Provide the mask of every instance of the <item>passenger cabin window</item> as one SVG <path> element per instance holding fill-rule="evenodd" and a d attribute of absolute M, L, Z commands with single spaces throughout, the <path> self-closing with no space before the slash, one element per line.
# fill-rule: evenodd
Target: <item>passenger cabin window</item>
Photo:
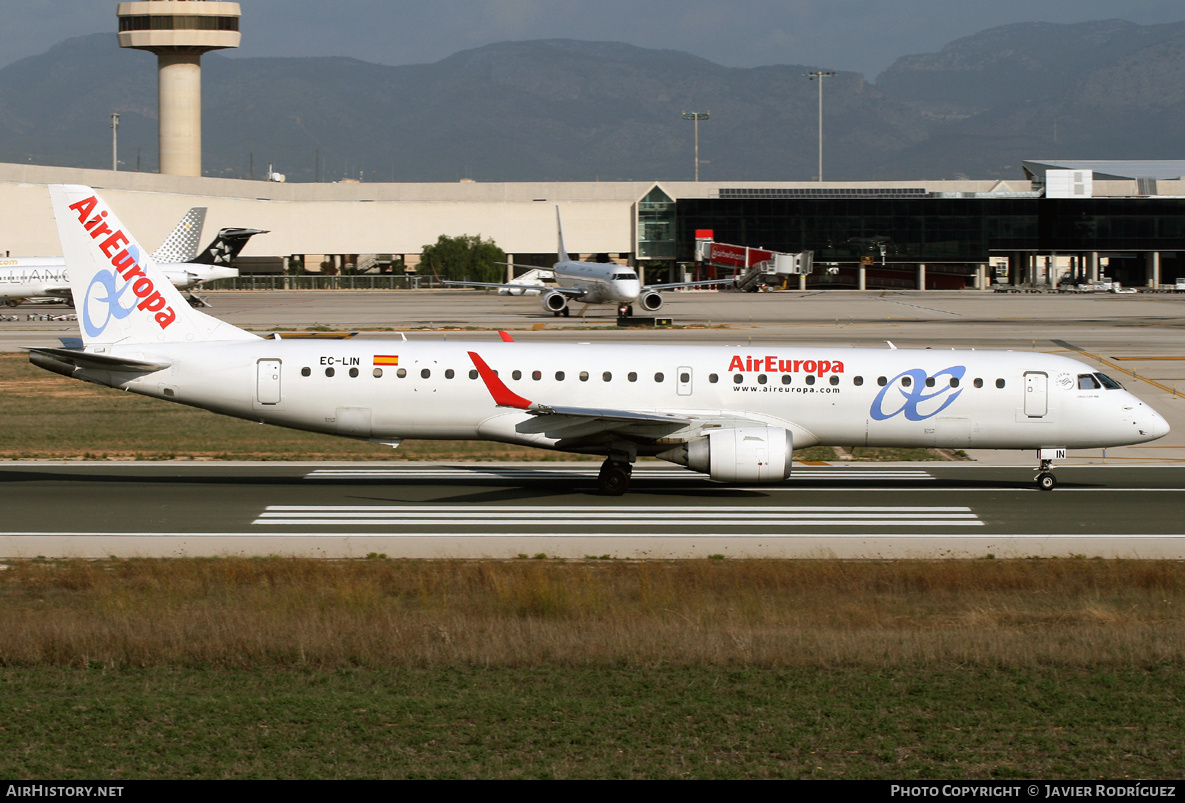
<path fill-rule="evenodd" d="M 829 383 L 834 386 L 839 385 L 839 377 L 836 375 L 832 375 L 829 379 Z"/>
<path fill-rule="evenodd" d="M 1001 388 L 1001 389 L 1005 387 L 1005 380 L 1001 378 L 998 378 L 995 383 L 997 388 Z"/>
<path fill-rule="evenodd" d="M 602 373 L 602 380 L 605 382 L 610 382 L 612 379 L 612 373 L 607 371 Z"/>
<path fill-rule="evenodd" d="M 1101 388 L 1100 384 L 1093 375 L 1089 374 L 1078 375 L 1078 389 L 1083 390 L 1096 390 Z"/>
<path fill-rule="evenodd" d="M 791 385 L 791 374 L 783 374 L 781 378 L 781 383 L 784 385 Z"/>
<path fill-rule="evenodd" d="M 351 367 L 349 370 L 349 376 L 352 378 L 356 378 L 359 374 L 359 370 L 355 367 Z"/>
<path fill-rule="evenodd" d="M 767 382 L 767 376 L 764 374 L 760 374 L 757 380 L 759 385 L 765 385 Z"/>
<path fill-rule="evenodd" d="M 863 382 L 863 376 L 854 376 L 853 379 L 853 386 L 862 386 Z"/>
<path fill-rule="evenodd" d="M 983 388 L 983 382 L 982 378 L 975 378 L 973 384 L 975 388 Z"/>
<path fill-rule="evenodd" d="M 735 384 L 741 384 L 743 381 L 743 375 L 739 373 L 733 375 L 734 376 L 733 380 Z"/>
<path fill-rule="evenodd" d="M 383 374 L 382 368 L 374 368 L 372 373 L 375 378 L 381 378 Z"/>
<path fill-rule="evenodd" d="M 562 371 L 557 371 L 555 374 L 556 381 L 563 381 L 565 378 L 565 373 Z"/>
<path fill-rule="evenodd" d="M 879 386 L 884 386 L 888 383 L 886 377 L 882 376 L 880 378 L 879 376 L 877 381 Z"/>
<path fill-rule="evenodd" d="M 719 379 L 718 375 L 713 373 L 709 375 L 708 379 L 709 383 L 713 384 L 717 383 Z"/>
<path fill-rule="evenodd" d="M 532 380 L 537 381 L 541 380 L 542 375 L 541 371 L 536 370 L 532 372 Z"/>
<path fill-rule="evenodd" d="M 303 377 L 307 377 L 311 375 L 311 369 L 307 367 L 303 367 L 301 370 L 301 374 Z"/>
<path fill-rule="evenodd" d="M 805 381 L 807 385 L 814 385 L 817 378 L 813 375 L 806 375 Z"/>
<path fill-rule="evenodd" d="M 421 370 L 421 377 L 425 379 L 430 378 L 431 373 L 430 369 L 425 368 Z"/>
<path fill-rule="evenodd" d="M 522 372 L 519 370 L 514 370 L 511 375 L 513 380 L 520 380 L 522 377 Z"/>
<path fill-rule="evenodd" d="M 477 369 L 471 369 L 468 374 L 469 378 L 472 380 L 476 380 L 479 375 Z"/>
<path fill-rule="evenodd" d="M 579 375 L 580 381 L 584 382 L 588 381 L 589 377 L 589 373 L 586 371 L 582 371 Z"/>
<path fill-rule="evenodd" d="M 904 376 L 901 381 L 902 387 L 910 387 L 912 384 L 912 378 L 909 376 Z"/>
<path fill-rule="evenodd" d="M 664 380 L 664 374 L 661 372 L 659 372 L 654 375 L 654 381 L 657 383 L 662 383 Z"/>
<path fill-rule="evenodd" d="M 637 372 L 629 372 L 627 375 L 627 380 L 630 382 L 637 382 Z"/>
<path fill-rule="evenodd" d="M 328 377 L 333 377 L 335 373 L 335 369 L 331 367 L 327 367 L 325 371 L 325 375 Z"/>
<path fill-rule="evenodd" d="M 454 369 L 447 369 L 445 372 L 445 378 L 450 379 L 454 378 L 455 374 Z"/>
<path fill-rule="evenodd" d="M 403 368 L 399 368 L 396 374 L 398 378 L 405 378 L 407 374 L 407 370 Z"/>

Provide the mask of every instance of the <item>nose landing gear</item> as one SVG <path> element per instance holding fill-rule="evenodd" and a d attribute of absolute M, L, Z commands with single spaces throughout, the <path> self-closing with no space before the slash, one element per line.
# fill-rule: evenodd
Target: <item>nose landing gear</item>
<path fill-rule="evenodd" d="M 1035 479 L 1038 489 L 1044 491 L 1052 491 L 1057 485 L 1057 480 L 1052 472 L 1054 459 L 1065 459 L 1067 451 L 1063 448 L 1038 449 L 1039 465 Z"/>

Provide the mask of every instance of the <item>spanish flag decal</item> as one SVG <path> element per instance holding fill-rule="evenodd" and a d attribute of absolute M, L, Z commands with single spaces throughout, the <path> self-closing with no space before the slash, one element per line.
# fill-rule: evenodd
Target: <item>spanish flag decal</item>
<path fill-rule="evenodd" d="M 399 359 L 397 355 L 375 355 L 373 359 L 373 366 L 397 366 Z"/>

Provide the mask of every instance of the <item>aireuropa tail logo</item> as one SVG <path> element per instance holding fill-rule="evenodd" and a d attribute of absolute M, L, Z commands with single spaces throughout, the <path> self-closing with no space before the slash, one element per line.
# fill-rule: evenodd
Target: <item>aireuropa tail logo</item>
<path fill-rule="evenodd" d="M 905 371 L 888 381 L 875 398 L 870 409 L 870 415 L 875 420 L 885 420 L 901 414 L 911 421 L 921 421 L 932 417 L 948 407 L 962 393 L 962 389 L 956 389 L 964 376 L 965 366 L 953 366 L 937 372 L 929 377 L 924 369 L 913 369 Z M 939 386 L 939 377 L 950 377 Z M 931 386 L 927 386 L 927 379 L 935 380 Z M 886 402 L 891 409 L 885 410 Z"/>
<path fill-rule="evenodd" d="M 93 214 L 98 204 L 98 198 L 93 195 L 68 207 L 78 214 L 79 221 L 111 264 L 113 270 L 99 269 L 88 285 L 82 304 L 82 323 L 87 335 L 93 337 L 101 335 L 112 320 L 122 320 L 137 310 L 153 314 L 153 320 L 162 331 L 175 321 L 176 314 L 156 288 L 153 280 L 145 275 L 140 263 L 140 253 L 120 229 L 113 230 L 103 221 L 109 214 L 106 209 Z"/>

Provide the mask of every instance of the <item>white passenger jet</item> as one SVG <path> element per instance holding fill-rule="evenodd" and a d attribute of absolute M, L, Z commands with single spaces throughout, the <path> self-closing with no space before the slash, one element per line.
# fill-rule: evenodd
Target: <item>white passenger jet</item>
<path fill-rule="evenodd" d="M 1093 368 L 1068 357 L 1027 352 L 744 346 L 623 345 L 430 341 L 263 339 L 189 307 L 103 201 L 87 186 L 55 186 L 50 191 L 79 315 L 82 339 L 59 348 L 30 348 L 31 363 L 64 375 L 249 420 L 389 444 L 410 438 L 487 440 L 605 456 L 599 483 L 604 494 L 624 493 L 637 455 L 655 456 L 730 483 L 778 483 L 790 476 L 793 449 L 816 445 L 1016 449 L 1037 451 L 1039 488 L 1053 489 L 1052 461 L 1068 448 L 1099 448 L 1151 441 L 1168 433 L 1167 422 L 1145 403 Z"/>
<path fill-rule="evenodd" d="M 177 289 L 189 291 L 188 300 L 193 305 L 208 306 L 208 302 L 191 292 L 204 283 L 217 279 L 238 277 L 238 270 L 229 266 L 253 234 L 264 233 L 260 229 L 224 228 L 208 246 L 199 253 L 197 248 L 207 211 L 205 207 L 194 207 L 185 215 L 170 235 L 152 255 L 154 261 Z M 71 291 L 65 260 L 61 257 L 17 257 L 0 259 L 0 299 L 15 307 L 22 298 L 56 298 L 70 303 Z"/>
<path fill-rule="evenodd" d="M 556 207 L 558 238 L 557 261 L 549 271 L 557 286 L 540 288 L 542 307 L 557 317 L 570 315 L 569 302 L 583 303 L 586 307 L 595 304 L 614 304 L 619 318 L 633 316 L 633 303 L 638 303 L 646 312 L 657 312 L 663 305 L 662 290 L 702 286 L 719 286 L 731 284 L 732 279 L 647 285 L 643 286 L 636 271 L 632 268 L 611 263 L 587 262 L 569 259 L 564 242 L 560 212 Z M 446 286 L 497 288 L 501 294 L 519 295 L 525 292 L 521 281 L 495 283 L 444 281 Z M 538 274 L 545 274 L 547 269 L 537 269 Z"/>

